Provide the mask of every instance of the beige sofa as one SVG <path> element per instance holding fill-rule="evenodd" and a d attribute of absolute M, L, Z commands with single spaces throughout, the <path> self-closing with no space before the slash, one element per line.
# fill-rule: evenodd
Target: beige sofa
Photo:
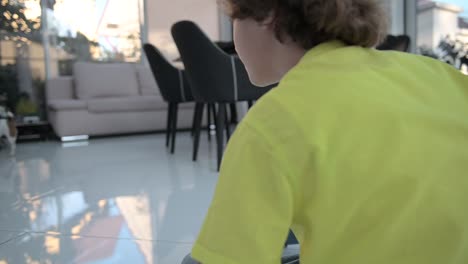
<path fill-rule="evenodd" d="M 163 101 L 156 83 L 149 68 L 140 65 L 124 64 L 76 63 L 74 67 L 74 77 L 61 77 L 49 80 L 47 84 L 46 95 L 49 121 L 57 135 L 63 139 L 78 136 L 94 136 L 166 130 L 167 104 Z M 182 104 L 179 110 L 178 128 L 188 128 L 192 125 L 194 104 Z"/>

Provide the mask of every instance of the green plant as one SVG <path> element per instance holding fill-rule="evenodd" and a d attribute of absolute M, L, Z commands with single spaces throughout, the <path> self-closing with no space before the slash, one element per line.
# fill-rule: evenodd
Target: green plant
<path fill-rule="evenodd" d="M 12 64 L 5 65 L 0 65 L 0 94 L 7 94 L 7 107 L 14 111 L 16 103 L 18 99 L 19 94 L 18 89 L 18 83 L 17 76 L 16 65 Z"/>

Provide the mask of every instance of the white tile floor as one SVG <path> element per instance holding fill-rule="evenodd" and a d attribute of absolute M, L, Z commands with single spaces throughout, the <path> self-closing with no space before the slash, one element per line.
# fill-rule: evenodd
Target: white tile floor
<path fill-rule="evenodd" d="M 200 149 L 199 162 L 191 162 L 192 141 L 188 133 L 178 134 L 176 155 L 169 155 L 164 145 L 165 135 L 150 135 L 94 139 L 87 143 L 64 145 L 58 142 L 48 142 L 19 144 L 16 158 L 9 158 L 6 149 L 0 150 L 0 264 L 43 263 L 145 263 L 178 264 L 190 250 L 200 228 L 212 197 L 217 179 L 215 144 L 209 145 L 204 134 Z"/>

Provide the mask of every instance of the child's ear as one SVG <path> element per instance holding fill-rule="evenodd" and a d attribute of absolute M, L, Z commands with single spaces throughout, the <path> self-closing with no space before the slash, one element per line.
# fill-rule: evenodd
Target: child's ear
<path fill-rule="evenodd" d="M 275 29 L 274 28 L 275 15 L 274 14 L 272 10 L 267 17 L 262 21 L 261 20 L 260 25 L 266 29 L 271 30 Z"/>

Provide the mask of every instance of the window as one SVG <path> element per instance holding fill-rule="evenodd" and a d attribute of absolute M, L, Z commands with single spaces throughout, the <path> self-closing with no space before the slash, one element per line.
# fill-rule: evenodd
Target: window
<path fill-rule="evenodd" d="M 419 52 L 424 55 L 434 57 L 452 65 L 466 74 L 468 74 L 468 2 L 465 0 L 444 0 L 436 1 L 418 0 L 418 33 L 417 44 Z"/>
<path fill-rule="evenodd" d="M 0 0 L 0 94 L 4 99 L 0 99 L 0 104 L 5 105 L 19 117 L 27 117 L 31 120 L 39 121 L 45 118 L 43 103 L 46 69 L 44 61 L 45 56 L 43 47 L 41 34 L 42 18 L 41 6 L 38 0 Z"/>
<path fill-rule="evenodd" d="M 56 0 L 54 5 L 47 8 L 49 42 L 52 48 L 49 61 L 50 65 L 51 76 L 64 75 L 70 75 L 73 63 L 77 61 L 118 62 L 139 62 L 141 58 L 141 52 L 142 2 L 138 0 Z"/>
<path fill-rule="evenodd" d="M 220 19 L 217 1 L 211 0 L 190 0 L 178 1 L 156 0 L 147 1 L 146 11 L 148 23 L 148 41 L 154 45 L 159 49 L 172 61 L 179 57 L 179 55 L 171 34 L 171 28 L 174 23 L 183 20 L 191 20 L 198 24 L 210 38 L 214 41 L 220 40 L 220 32 L 219 21 Z"/>

